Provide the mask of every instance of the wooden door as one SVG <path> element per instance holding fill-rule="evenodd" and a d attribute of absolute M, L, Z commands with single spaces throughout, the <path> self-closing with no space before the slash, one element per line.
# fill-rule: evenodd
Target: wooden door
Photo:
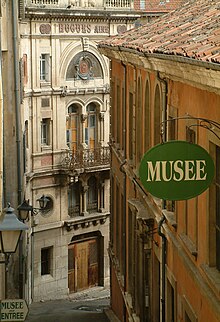
<path fill-rule="evenodd" d="M 98 285 L 99 274 L 98 255 L 98 246 L 97 239 L 92 239 L 94 240 L 89 241 L 88 245 L 89 251 L 89 263 L 88 270 L 89 268 L 88 275 L 88 279 L 89 287 Z"/>
<path fill-rule="evenodd" d="M 68 282 L 69 292 L 74 292 L 76 291 L 75 274 L 76 276 L 75 265 L 75 258 L 76 260 L 75 253 L 75 245 L 73 244 L 68 246 Z"/>
<path fill-rule="evenodd" d="M 89 240 L 76 243 L 69 245 L 68 252 L 68 285 L 70 293 L 79 291 L 99 284 L 99 276 L 98 253 L 98 239 L 94 238 Z"/>
<path fill-rule="evenodd" d="M 88 249 L 87 242 L 81 242 L 76 245 L 77 247 L 77 259 L 76 263 L 77 269 L 77 291 L 87 288 L 88 288 Z"/>

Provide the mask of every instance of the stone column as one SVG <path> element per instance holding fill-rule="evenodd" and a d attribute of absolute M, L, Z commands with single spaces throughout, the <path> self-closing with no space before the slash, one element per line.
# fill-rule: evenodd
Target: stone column
<path fill-rule="evenodd" d="M 104 140 L 104 112 L 100 112 L 99 114 L 100 126 L 100 143 L 102 147 Z"/>
<path fill-rule="evenodd" d="M 99 188 L 99 212 L 104 212 L 105 209 L 104 196 L 105 183 L 103 179 L 100 179 Z"/>
<path fill-rule="evenodd" d="M 89 186 L 85 184 L 83 185 L 82 186 L 82 209 L 81 216 L 84 216 L 88 214 L 87 209 L 87 198 L 86 194 L 88 190 Z"/>
<path fill-rule="evenodd" d="M 82 127 L 81 125 L 82 131 L 82 144 L 83 148 L 86 148 L 85 137 L 85 122 L 88 116 L 85 114 L 81 114 L 81 119 Z"/>

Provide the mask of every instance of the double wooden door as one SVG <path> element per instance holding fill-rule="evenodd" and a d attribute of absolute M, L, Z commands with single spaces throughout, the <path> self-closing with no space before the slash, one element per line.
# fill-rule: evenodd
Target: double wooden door
<path fill-rule="evenodd" d="M 76 292 L 99 284 L 99 264 L 98 257 L 99 259 L 98 252 L 98 238 L 94 238 L 89 240 L 84 241 L 80 241 L 69 245 L 68 250 L 68 286 L 70 292 Z"/>

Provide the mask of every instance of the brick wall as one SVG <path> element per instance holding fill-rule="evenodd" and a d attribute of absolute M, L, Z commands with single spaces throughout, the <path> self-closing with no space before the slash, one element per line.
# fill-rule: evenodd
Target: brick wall
<path fill-rule="evenodd" d="M 175 9 L 183 3 L 187 1 L 187 0 L 145 0 L 134 0 L 134 7 L 136 10 L 140 10 L 140 9 L 147 12 L 165 12 L 170 11 Z"/>

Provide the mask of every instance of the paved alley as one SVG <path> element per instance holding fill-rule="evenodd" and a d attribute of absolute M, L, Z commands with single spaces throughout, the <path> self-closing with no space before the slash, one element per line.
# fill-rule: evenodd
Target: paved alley
<path fill-rule="evenodd" d="M 118 321 L 113 315 L 109 308 L 110 302 L 110 290 L 102 287 L 96 287 L 91 289 L 84 291 L 76 293 L 70 295 L 68 299 L 64 300 L 45 301 L 43 302 L 32 303 L 29 308 L 29 313 L 27 317 L 26 322 L 89 322 L 95 321 L 96 322 L 101 322 Z"/>

